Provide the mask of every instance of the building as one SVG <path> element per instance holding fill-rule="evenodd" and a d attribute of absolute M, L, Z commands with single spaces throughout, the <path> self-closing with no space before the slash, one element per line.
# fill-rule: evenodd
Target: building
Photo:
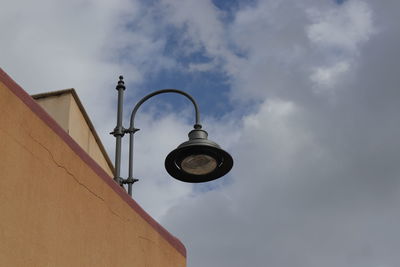
<path fill-rule="evenodd" d="M 87 153 L 113 178 L 113 174 L 114 168 L 112 163 L 108 156 L 102 143 L 79 98 L 74 89 L 63 90 L 33 95 L 32 97 L 72 138 Z"/>
<path fill-rule="evenodd" d="M 175 267 L 186 266 L 186 251 L 184 245 L 154 220 L 118 185 L 112 180 L 112 166 L 75 92 L 70 90 L 35 96 L 40 105 L 9 77 L 4 71 L 0 69 L 0 233 L 0 266 L 150 266 Z M 51 99 L 69 105 L 69 115 L 62 120 L 58 116 L 62 114 L 53 114 L 54 120 L 44 109 L 51 110 Z M 80 120 L 77 130 L 69 124 L 73 120 Z M 63 109 L 60 103 L 56 111 Z"/>

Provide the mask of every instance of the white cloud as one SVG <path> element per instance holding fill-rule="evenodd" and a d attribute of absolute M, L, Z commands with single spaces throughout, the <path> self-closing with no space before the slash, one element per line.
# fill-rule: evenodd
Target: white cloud
<path fill-rule="evenodd" d="M 306 28 L 307 36 L 312 46 L 317 52 L 320 58 L 319 63 L 311 67 L 312 72 L 309 79 L 314 83 L 312 87 L 316 93 L 327 92 L 332 93 L 340 83 L 348 78 L 350 73 L 352 73 L 357 65 L 358 57 L 363 46 L 376 32 L 373 22 L 373 13 L 368 3 L 358 0 L 347 1 L 340 5 L 333 5 L 328 7 L 312 8 L 307 9 L 307 13 L 311 22 Z"/>
<path fill-rule="evenodd" d="M 372 12 L 368 4 L 362 1 L 356 0 L 351 1 L 346 1 L 341 5 L 323 11 L 311 8 L 308 12 L 311 20 L 313 23 L 307 27 L 307 34 L 310 41 L 319 45 L 331 48 L 343 49 L 352 51 L 356 51 L 359 44 L 368 41 L 371 35 L 374 32 Z"/>
<path fill-rule="evenodd" d="M 232 74 L 238 71 L 240 59 L 230 50 L 229 45 L 228 38 L 224 23 L 222 21 L 224 14 L 218 9 L 214 5 L 211 0 L 201 1 L 197 1 L 193 0 L 181 2 L 170 0 L 162 0 L 159 8 L 161 9 L 166 23 L 173 25 L 177 28 L 184 30 L 183 38 L 179 43 L 179 51 L 188 55 L 195 52 L 201 52 L 210 58 L 209 62 L 201 64 L 191 64 L 190 70 L 208 71 L 212 69 L 220 69 L 228 74 Z"/>
<path fill-rule="evenodd" d="M 194 72 L 200 72 L 209 71 L 213 70 L 216 66 L 213 62 L 209 63 L 198 63 L 192 64 L 194 63 L 189 64 L 189 71 Z"/>
<path fill-rule="evenodd" d="M 315 68 L 313 72 L 310 77 L 311 81 L 312 80 L 315 84 L 316 82 L 317 90 L 321 88 L 323 89 L 325 88 L 329 89 L 335 86 L 336 83 L 340 76 L 344 74 L 349 70 L 350 66 L 348 62 L 339 62 L 335 64 L 335 65 L 327 67 L 323 67 Z"/>
<path fill-rule="evenodd" d="M 263 266 L 267 264 L 277 266 L 376 266 L 382 263 L 392 265 L 399 261 L 396 254 L 400 238 L 390 221 L 396 221 L 399 187 L 398 178 L 400 171 L 395 165 L 392 156 L 398 155 L 399 147 L 389 148 L 396 143 L 393 133 L 400 134 L 400 128 L 393 125 L 394 114 L 398 112 L 399 96 L 395 91 L 396 86 L 394 69 L 398 62 L 395 46 L 399 38 L 389 46 L 391 53 L 381 50 L 374 32 L 371 3 L 350 0 L 340 6 L 318 4 L 314 1 L 302 1 L 298 6 L 280 1 L 260 1 L 237 12 L 233 24 L 225 29 L 235 45 L 246 52 L 240 69 L 230 80 L 240 104 L 246 99 L 259 100 L 260 104 L 239 120 L 234 116 L 228 124 L 236 135 L 230 149 L 235 159 L 235 166 L 230 178 L 233 182 L 226 186 L 202 195 L 197 195 L 171 209 L 162 220 L 182 238 L 190 251 L 197 251 L 188 255 L 191 266 Z M 314 93 L 324 89 L 334 89 L 339 85 L 346 88 L 335 95 L 335 102 Z M 310 24 L 310 6 L 319 11 Z M 393 36 L 398 31 L 392 28 L 381 38 Z M 387 60 L 393 58 L 390 67 L 385 68 Z M 391 136 L 383 141 L 379 136 Z"/>

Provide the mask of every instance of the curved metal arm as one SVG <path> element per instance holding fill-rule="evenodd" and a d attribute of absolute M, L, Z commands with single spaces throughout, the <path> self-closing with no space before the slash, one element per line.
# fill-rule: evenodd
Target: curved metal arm
<path fill-rule="evenodd" d="M 149 94 L 142 98 L 135 106 L 131 114 L 130 123 L 130 130 L 134 130 L 134 121 L 137 111 L 142 104 L 150 98 L 157 95 L 165 93 L 175 93 L 180 94 L 186 97 L 193 103 L 195 110 L 195 114 L 196 118 L 195 125 L 200 125 L 200 118 L 199 109 L 197 104 L 193 98 L 192 96 L 191 96 L 187 93 L 183 91 L 175 89 L 162 89 Z"/>
<path fill-rule="evenodd" d="M 180 94 L 186 97 L 193 103 L 195 110 L 195 122 L 194 129 L 201 129 L 200 119 L 200 115 L 198 106 L 194 99 L 190 95 L 185 92 L 175 89 L 162 89 L 149 94 L 142 98 L 135 106 L 131 114 L 130 123 L 130 127 L 125 131 L 130 134 L 129 149 L 129 174 L 126 182 L 128 185 L 128 191 L 129 195 L 132 195 L 132 184 L 138 180 L 133 177 L 133 156 L 134 138 L 134 134 L 140 129 L 134 128 L 134 121 L 137 111 L 142 104 L 150 98 L 157 95 L 165 93 L 175 93 Z"/>

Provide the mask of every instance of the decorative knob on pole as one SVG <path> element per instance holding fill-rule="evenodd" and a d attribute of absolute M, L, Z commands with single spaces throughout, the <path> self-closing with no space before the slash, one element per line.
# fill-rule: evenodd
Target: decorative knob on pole
<path fill-rule="evenodd" d="M 126 88 L 125 89 L 125 84 L 123 80 L 123 76 L 121 74 L 119 77 L 118 85 L 117 83 L 116 90 L 122 89 L 125 90 Z"/>

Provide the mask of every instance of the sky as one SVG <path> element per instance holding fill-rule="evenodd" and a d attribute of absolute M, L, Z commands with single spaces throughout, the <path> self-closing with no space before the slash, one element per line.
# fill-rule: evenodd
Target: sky
<path fill-rule="evenodd" d="M 399 0 L 345 0 L 201 0 L 150 0 L 93 0 L 49 1 L 0 0 L 0 64 L 3 69 L 30 94 L 75 87 L 111 158 L 114 157 L 115 138 L 108 134 L 116 125 L 116 83 L 120 74 L 124 75 L 127 88 L 125 92 L 124 124 L 127 128 L 130 113 L 136 101 L 152 91 L 165 88 L 177 88 L 192 94 L 200 106 L 203 128 L 208 131 L 210 139 L 218 143 L 233 156 L 235 164 L 231 172 L 221 179 L 203 185 L 191 185 L 171 179 L 164 169 L 164 156 L 185 140 L 194 123 L 193 107 L 181 96 L 167 95 L 159 96 L 146 102 L 137 115 L 136 126 L 141 129 L 135 136 L 135 177 L 141 180 L 133 188 L 134 199 L 168 230 L 185 244 L 188 252 L 188 267 L 240 267 L 244 266 L 303 267 L 396 267 L 400 261 L 400 233 L 398 229 L 400 218 L 400 74 L 400 28 L 398 24 Z M 125 139 L 122 173 L 127 173 L 127 144 Z"/>

